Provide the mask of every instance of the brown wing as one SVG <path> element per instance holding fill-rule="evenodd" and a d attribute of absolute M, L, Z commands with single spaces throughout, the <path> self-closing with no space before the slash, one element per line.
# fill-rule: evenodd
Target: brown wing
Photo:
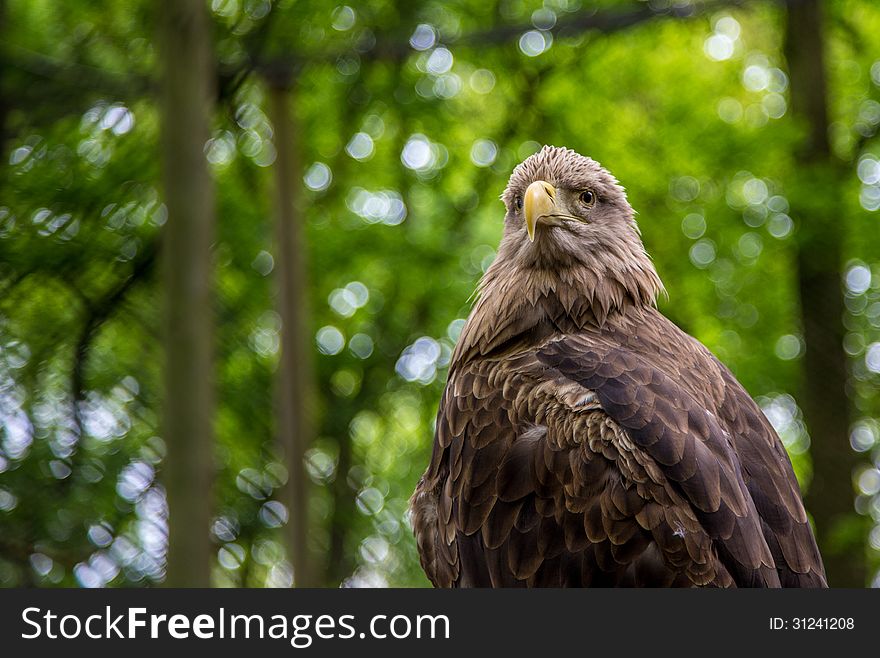
<path fill-rule="evenodd" d="M 626 347 L 612 335 L 566 338 L 507 359 L 476 361 L 452 372 L 440 407 L 432 461 L 413 498 L 413 522 L 424 569 L 436 586 L 737 585 L 824 585 L 822 569 L 785 453 L 760 411 L 726 370 L 714 388 L 726 394 L 716 417 L 690 391 L 652 365 L 651 358 Z M 674 359 L 676 350 L 669 350 L 663 369 L 681 377 L 689 359 Z M 690 372 L 721 373 L 715 365 L 700 364 L 702 351 L 690 352 Z M 663 350 L 637 342 L 652 355 Z"/>
<path fill-rule="evenodd" d="M 635 444 L 651 456 L 677 491 L 681 492 L 712 539 L 718 555 L 739 586 L 763 586 L 779 584 L 794 587 L 827 587 L 822 562 L 801 499 L 789 458 L 773 428 L 733 375 L 700 345 L 657 314 L 664 321 L 653 327 L 666 343 L 679 344 L 672 353 L 680 363 L 670 363 L 648 336 L 622 343 L 617 337 L 572 337 L 551 343 L 537 354 L 542 363 L 555 368 L 583 386 L 595 390 L 603 409 L 622 427 Z M 714 389 L 721 395 L 719 400 L 705 394 Z M 774 567 L 775 575 L 768 574 L 766 566 Z"/>
<path fill-rule="evenodd" d="M 432 461 L 413 498 L 413 522 L 424 569 L 436 586 L 578 586 L 731 584 L 731 577 L 715 555 L 711 540 L 682 495 L 671 487 L 662 473 L 631 446 L 625 434 L 599 406 L 595 395 L 558 373 L 551 380 L 532 352 L 504 362 L 482 362 L 453 373 L 441 404 Z"/>
<path fill-rule="evenodd" d="M 622 429 L 602 410 L 595 395 L 558 372 L 549 372 L 530 352 L 498 362 L 486 361 L 470 365 L 452 374 L 441 404 L 432 461 L 413 499 L 413 522 L 424 569 L 436 586 L 603 586 L 626 585 L 655 586 L 730 585 L 732 579 L 715 555 L 711 540 L 682 495 L 671 487 L 661 472 L 632 446 Z"/>
<path fill-rule="evenodd" d="M 759 407 L 725 367 L 721 366 L 727 394 L 719 410 L 720 420 L 725 423 L 734 439 L 734 448 L 742 466 L 743 477 L 761 520 L 764 536 L 773 554 L 782 587 L 828 587 L 824 567 L 811 527 L 801 500 L 800 490 L 788 456 L 777 434 Z"/>

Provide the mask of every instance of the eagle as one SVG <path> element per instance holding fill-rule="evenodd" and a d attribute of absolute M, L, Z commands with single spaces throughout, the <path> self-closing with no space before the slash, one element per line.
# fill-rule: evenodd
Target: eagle
<path fill-rule="evenodd" d="M 431 460 L 411 499 L 411 519 L 422 568 L 436 587 L 827 587 L 825 571 L 788 455 L 773 427 L 736 378 L 709 350 L 659 312 L 655 302 L 664 287 L 644 247 L 625 190 L 602 165 L 567 148 L 545 146 L 514 169 L 502 198 L 507 210 L 497 256 L 479 283 L 477 300 L 456 344 L 438 411 Z"/>

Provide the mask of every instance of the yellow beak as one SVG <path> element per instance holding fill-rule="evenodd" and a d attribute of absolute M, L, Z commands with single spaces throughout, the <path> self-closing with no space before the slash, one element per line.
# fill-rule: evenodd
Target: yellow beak
<path fill-rule="evenodd" d="M 544 217 L 550 216 L 556 211 L 555 197 L 556 191 L 554 187 L 545 181 L 534 181 L 527 189 L 524 196 L 524 214 L 529 240 L 533 242 L 537 223 Z"/>

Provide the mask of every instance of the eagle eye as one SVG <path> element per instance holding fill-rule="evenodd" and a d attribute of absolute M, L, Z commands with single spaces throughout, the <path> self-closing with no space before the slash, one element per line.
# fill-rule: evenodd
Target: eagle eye
<path fill-rule="evenodd" d="M 523 200 L 522 196 L 517 195 L 514 199 L 514 206 L 517 211 L 518 211 L 522 210 L 523 206 Z"/>
<path fill-rule="evenodd" d="M 593 206 L 595 204 L 596 198 L 595 194 L 589 190 L 583 190 L 579 196 L 579 200 L 584 206 L 589 207 Z"/>

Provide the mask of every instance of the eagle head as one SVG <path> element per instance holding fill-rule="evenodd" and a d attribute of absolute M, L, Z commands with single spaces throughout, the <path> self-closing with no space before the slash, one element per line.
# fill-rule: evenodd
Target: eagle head
<path fill-rule="evenodd" d="M 664 287 L 643 244 L 623 188 L 611 174 L 598 163 L 567 148 L 545 146 L 516 167 L 502 196 L 506 209 L 503 235 L 496 257 L 479 283 L 477 301 L 460 337 L 453 360 L 458 363 L 488 353 L 516 337 L 544 331 L 548 326 L 602 324 L 614 313 L 633 314 L 654 306 Z"/>
<path fill-rule="evenodd" d="M 522 331 L 545 320 L 542 309 L 558 308 L 557 300 L 577 326 L 588 322 L 602 323 L 613 312 L 630 312 L 654 305 L 663 285 L 644 246 L 623 188 L 612 175 L 597 162 L 566 148 L 545 146 L 515 168 L 502 196 L 506 209 L 503 234 L 496 258 L 479 284 L 479 301 L 463 334 L 461 351 L 477 346 L 482 353 L 496 342 L 491 335 L 505 336 L 500 326 L 508 325 L 508 331 Z M 482 318 L 495 318 L 481 326 Z"/>
<path fill-rule="evenodd" d="M 570 149 L 545 145 L 540 151 L 531 156 L 516 167 L 502 196 L 506 209 L 504 240 L 509 252 L 521 265 L 553 269 L 579 264 L 596 266 L 603 260 L 613 261 L 614 257 L 633 258 L 644 252 L 634 215 L 623 188 L 613 176 L 597 162 Z"/>

